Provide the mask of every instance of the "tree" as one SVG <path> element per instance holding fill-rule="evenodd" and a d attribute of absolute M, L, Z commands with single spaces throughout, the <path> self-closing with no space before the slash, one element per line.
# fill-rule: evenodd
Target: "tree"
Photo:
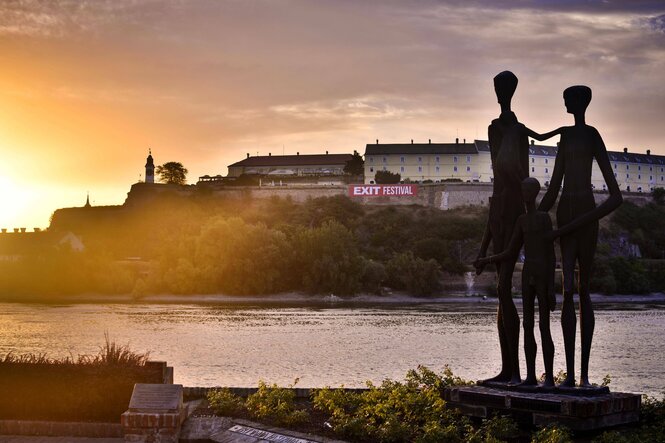
<path fill-rule="evenodd" d="M 652 191 L 652 197 L 655 202 L 660 205 L 661 205 L 665 204 L 665 188 L 661 187 L 655 187 Z"/>
<path fill-rule="evenodd" d="M 188 170 L 184 167 L 182 163 L 178 162 L 167 162 L 162 165 L 157 166 L 156 172 L 160 177 L 160 181 L 164 183 L 170 184 L 174 184 L 183 185 L 186 183 L 186 177 Z"/>
<path fill-rule="evenodd" d="M 375 182 L 378 184 L 392 184 L 399 183 L 401 179 L 401 175 L 398 173 L 393 173 L 389 171 L 380 171 L 382 170 L 376 172 L 375 177 Z"/>
<path fill-rule="evenodd" d="M 361 155 L 356 151 L 354 151 L 353 158 L 346 162 L 344 169 L 344 173 L 351 175 L 363 175 L 364 171 L 364 161 Z"/>

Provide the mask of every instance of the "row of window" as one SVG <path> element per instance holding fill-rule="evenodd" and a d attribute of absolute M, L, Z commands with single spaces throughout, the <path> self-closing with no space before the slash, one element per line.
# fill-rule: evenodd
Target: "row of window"
<path fill-rule="evenodd" d="M 438 174 L 440 171 L 440 167 L 436 165 L 435 170 Z M 418 172 L 423 172 L 423 170 L 422 166 L 418 166 Z M 458 172 L 458 167 L 454 165 L 453 170 L 454 172 Z M 467 172 L 471 172 L 471 167 L 467 165 L 466 170 Z M 400 172 L 405 172 L 405 167 L 401 166 L 403 167 L 400 167 Z M 374 167 L 369 167 L 370 172 L 374 172 Z M 388 167 L 384 166 L 383 166 L 382 170 L 386 171 Z"/>
<path fill-rule="evenodd" d="M 665 176 L 661 176 L 660 181 L 661 179 L 661 182 L 665 181 Z M 649 181 L 653 181 L 654 180 L 652 175 L 649 176 Z M 630 178 L 630 174 L 627 173 L 626 175 L 626 179 L 628 179 Z M 638 180 L 641 180 L 641 174 L 638 174 Z M 614 173 L 615 178 L 618 177 L 617 173 Z"/>
<path fill-rule="evenodd" d="M 665 168 L 661 167 L 660 170 L 660 172 L 665 172 Z M 630 169 L 630 165 L 627 164 L 626 166 L 626 170 L 628 170 Z M 654 167 L 650 166 L 649 169 L 650 172 L 652 172 Z M 617 165 L 615 162 L 614 167 L 615 171 L 617 169 Z M 642 166 L 638 165 L 638 171 L 641 171 L 641 167 Z"/>
<path fill-rule="evenodd" d="M 422 163 L 423 159 L 424 158 L 420 156 L 416 158 L 419 163 Z M 466 161 L 467 163 L 471 163 L 471 156 L 466 156 Z M 405 163 L 405 157 L 401 155 L 400 160 L 401 163 Z M 435 161 L 436 163 L 440 163 L 440 156 L 436 156 Z M 453 156 L 453 162 L 457 163 L 458 162 L 458 158 L 457 156 Z M 373 157 L 368 157 L 369 162 L 371 163 L 375 162 Z M 387 157 L 382 157 L 382 161 L 383 163 L 387 163 Z"/>
<path fill-rule="evenodd" d="M 440 156 L 435 156 L 435 162 L 440 164 Z M 466 162 L 469 163 L 471 162 L 471 156 L 467 155 L 466 158 Z M 423 160 L 423 157 L 419 156 L 416 160 L 421 164 Z M 458 162 L 458 156 L 453 156 L 453 162 L 456 163 Z M 405 163 L 405 157 L 401 155 L 400 160 L 401 163 Z M 383 156 L 382 159 L 383 163 L 387 163 L 387 157 Z M 374 162 L 374 157 L 368 157 L 370 163 Z M 531 163 L 535 163 L 535 158 L 531 156 Z M 544 158 L 544 164 L 548 164 L 548 158 Z M 626 170 L 630 170 L 630 165 L 626 163 Z M 659 172 L 665 172 L 665 168 L 661 167 Z M 615 162 L 614 167 L 615 171 L 618 167 L 618 164 Z M 652 172 L 654 167 L 650 166 L 648 171 Z M 638 171 L 641 171 L 641 165 L 637 165 Z"/>

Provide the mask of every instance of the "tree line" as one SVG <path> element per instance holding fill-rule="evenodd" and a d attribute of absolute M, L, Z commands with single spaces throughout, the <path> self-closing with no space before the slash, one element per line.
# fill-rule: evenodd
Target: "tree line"
<path fill-rule="evenodd" d="M 203 190 L 191 199 L 167 193 L 139 208 L 122 211 L 116 217 L 77 224 L 76 230 L 87 248 L 81 253 L 58 249 L 50 249 L 14 262 L 0 263 L 0 289 L 2 295 L 39 294 L 123 293 L 139 295 L 162 293 L 187 294 L 268 294 L 287 291 L 342 295 L 364 292 L 380 293 L 385 288 L 405 291 L 412 295 L 430 295 L 438 292 L 444 271 L 461 274 L 474 251 L 469 242 L 479 242 L 485 215 L 482 208 L 446 212 L 420 207 L 367 208 L 344 196 L 317 198 L 300 204 L 288 199 L 221 199 Z M 460 245 L 466 245 L 464 254 L 460 255 Z"/>

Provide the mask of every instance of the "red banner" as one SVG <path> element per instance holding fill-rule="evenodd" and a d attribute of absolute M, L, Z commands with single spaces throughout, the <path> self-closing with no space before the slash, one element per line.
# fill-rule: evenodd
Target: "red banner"
<path fill-rule="evenodd" d="M 418 189 L 418 185 L 412 184 L 393 184 L 389 185 L 349 185 L 348 191 L 350 197 L 372 197 L 383 196 L 406 197 L 412 197 L 417 195 Z"/>

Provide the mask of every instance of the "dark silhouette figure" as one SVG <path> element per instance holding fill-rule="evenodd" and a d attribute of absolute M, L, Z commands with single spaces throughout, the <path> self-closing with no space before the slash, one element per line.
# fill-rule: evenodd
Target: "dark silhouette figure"
<path fill-rule="evenodd" d="M 579 277 L 578 288 L 580 304 L 581 358 L 581 373 L 580 386 L 589 387 L 588 366 L 595 321 L 593 309 L 589 293 L 589 283 L 598 234 L 598 220 L 616 209 L 622 202 L 621 192 L 612 171 L 605 145 L 598 131 L 585 123 L 585 111 L 591 100 L 592 93 L 590 88 L 585 86 L 572 86 L 564 91 L 563 95 L 567 112 L 573 114 L 575 122 L 574 126 L 560 128 L 549 134 L 560 133 L 561 137 L 550 186 L 538 207 L 539 211 L 549 211 L 556 201 L 562 182 L 565 176 L 563 189 L 557 209 L 557 221 L 562 257 L 563 281 L 563 301 L 561 318 L 566 358 L 567 377 L 561 385 L 568 387 L 575 386 L 574 372 L 576 321 L 575 307 L 573 299 L 574 289 L 575 265 L 579 264 Z M 591 185 L 592 165 L 594 158 L 601 170 L 610 195 L 601 205 L 596 206 Z"/>
<path fill-rule="evenodd" d="M 477 260 L 473 265 L 480 270 L 488 263 L 501 263 L 517 255 L 524 244 L 525 259 L 522 274 L 523 322 L 527 376 L 522 385 L 537 385 L 535 367 L 537 346 L 534 334 L 535 318 L 535 299 L 538 298 L 539 320 L 545 371 L 544 387 L 554 387 L 553 369 L 554 347 L 550 330 L 550 312 L 555 309 L 556 302 L 554 288 L 555 257 L 553 241 L 556 234 L 553 230 L 551 219 L 548 213 L 536 209 L 536 198 L 540 190 L 540 183 L 534 178 L 525 178 L 522 182 L 522 194 L 528 212 L 518 217 L 512 237 L 506 249 L 501 253 Z"/>
<path fill-rule="evenodd" d="M 490 241 L 492 241 L 494 253 L 497 254 L 505 250 L 510 240 L 518 217 L 524 213 L 524 205 L 521 193 L 521 181 L 528 176 L 528 133 L 524 125 L 518 122 L 517 118 L 511 110 L 511 101 L 519 80 L 511 71 L 504 71 L 494 77 L 494 86 L 497 98 L 501 108 L 501 113 L 498 119 L 493 120 L 488 129 L 488 135 L 494 179 L 488 220 L 478 259 L 486 256 Z M 521 383 L 518 359 L 519 337 L 519 317 L 511 295 L 512 276 L 517 258 L 517 252 L 497 263 L 498 282 L 497 289 L 499 300 L 497 323 L 502 359 L 502 367 L 500 373 L 488 381 Z"/>

